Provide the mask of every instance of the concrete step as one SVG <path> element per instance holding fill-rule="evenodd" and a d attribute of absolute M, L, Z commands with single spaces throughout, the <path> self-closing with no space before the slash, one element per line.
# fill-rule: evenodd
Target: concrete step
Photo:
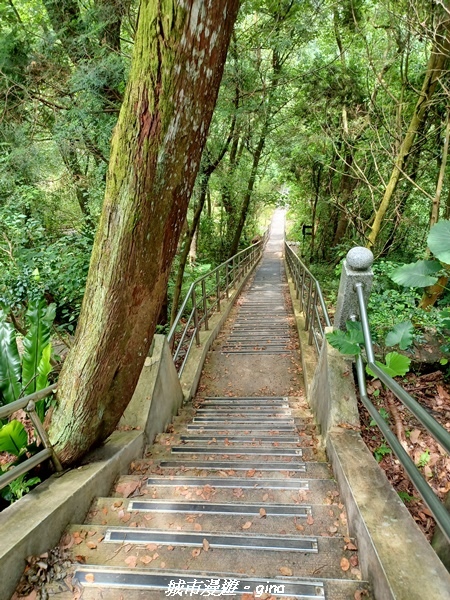
<path fill-rule="evenodd" d="M 69 550 L 74 561 L 81 560 L 87 564 L 98 565 L 106 564 L 110 567 L 143 566 L 151 563 L 152 568 L 157 568 L 181 571 L 192 570 L 203 572 L 229 573 L 235 571 L 238 564 L 240 573 L 268 579 L 277 578 L 284 569 L 292 577 L 310 577 L 313 572 L 317 577 L 326 572 L 327 579 L 359 579 L 361 574 L 356 566 L 344 572 L 340 565 L 344 557 L 351 564 L 357 564 L 357 551 L 346 549 L 352 541 L 347 542 L 342 538 L 276 535 L 268 536 L 258 533 L 254 534 L 248 529 L 232 536 L 218 532 L 200 531 L 195 534 L 176 531 L 164 532 L 153 529 L 96 527 L 84 526 L 71 526 L 64 539 L 67 546 L 73 543 Z M 272 546 L 272 550 L 258 549 L 249 545 L 261 547 Z M 228 547 L 218 547 L 225 543 Z M 116 541 L 109 541 L 113 536 Z"/>
<path fill-rule="evenodd" d="M 309 600 L 354 600 L 358 598 L 374 600 L 366 583 L 349 580 L 329 580 L 318 578 L 296 578 L 279 575 L 271 580 L 246 576 L 239 573 L 229 573 L 224 577 L 222 573 L 191 571 L 169 571 L 164 569 L 118 568 L 105 567 L 101 568 L 95 565 L 83 565 L 78 567 L 76 575 L 77 581 L 81 582 L 82 600 L 160 600 L 174 595 L 203 596 L 208 593 L 208 588 L 221 595 L 229 594 L 240 599 L 245 598 L 264 598 L 288 600 L 292 599 Z M 54 585 L 53 593 L 57 595 L 58 600 L 73 600 L 73 593 L 68 590 L 65 582 Z M 146 586 L 138 589 L 137 585 Z"/>
<path fill-rule="evenodd" d="M 129 499 L 99 498 L 92 506 L 86 520 L 86 524 L 95 525 L 125 526 L 163 530 L 188 531 L 221 531 L 230 533 L 246 531 L 242 527 L 251 520 L 251 533 L 265 534 L 343 537 L 347 536 L 346 516 L 345 511 L 337 505 L 273 504 L 265 502 L 258 504 L 239 502 L 221 504 L 214 502 L 183 501 L 173 502 L 165 500 L 158 501 L 138 498 Z"/>
<path fill-rule="evenodd" d="M 147 486 L 148 479 L 134 475 L 122 476 L 112 492 L 112 497 L 123 497 L 123 490 L 132 490 L 133 497 L 173 500 L 199 500 L 219 502 L 233 502 L 237 500 L 249 502 L 290 503 L 330 504 L 334 501 L 339 501 L 339 494 L 335 482 L 328 479 L 306 480 L 303 487 L 298 486 L 291 489 L 276 489 L 272 487 L 273 480 L 267 480 L 267 488 L 256 480 L 252 487 L 244 488 L 238 480 L 235 487 L 215 487 L 208 484 L 206 479 L 196 478 L 195 485 L 184 485 L 181 480 L 165 480 L 161 477 L 159 485 Z"/>

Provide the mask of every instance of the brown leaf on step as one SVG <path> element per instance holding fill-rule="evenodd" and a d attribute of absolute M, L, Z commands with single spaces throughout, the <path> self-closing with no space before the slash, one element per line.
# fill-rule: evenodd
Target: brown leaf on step
<path fill-rule="evenodd" d="M 358 558 L 359 557 L 355 554 L 351 556 L 349 560 L 351 566 L 353 567 L 357 567 L 359 563 Z"/>
<path fill-rule="evenodd" d="M 95 530 L 92 530 L 88 532 L 88 537 L 91 537 L 97 533 Z"/>
<path fill-rule="evenodd" d="M 202 545 L 203 547 L 203 549 L 206 553 L 209 550 L 210 546 L 210 544 L 207 539 L 203 539 Z"/>
<path fill-rule="evenodd" d="M 328 528 L 329 533 L 335 534 L 338 530 L 338 528 L 334 526 L 332 526 Z"/>
<path fill-rule="evenodd" d="M 156 552 L 155 552 L 152 557 L 153 560 L 156 560 L 159 556 L 160 555 Z"/>
<path fill-rule="evenodd" d="M 291 576 L 293 575 L 293 571 L 288 567 L 280 567 L 279 570 L 281 574 L 287 576 Z"/>
<path fill-rule="evenodd" d="M 357 551 L 358 549 L 356 545 L 351 542 L 350 542 L 346 544 L 345 548 L 346 550 Z"/>
<path fill-rule="evenodd" d="M 350 564 L 349 560 L 345 557 L 343 557 L 340 562 L 341 569 L 345 572 L 349 570 L 350 568 Z"/>
<path fill-rule="evenodd" d="M 248 529 L 252 526 L 252 521 L 247 521 L 242 527 L 243 530 L 247 530 Z"/>
<path fill-rule="evenodd" d="M 90 583 L 93 583 L 95 580 L 95 575 L 92 573 L 87 573 L 85 576 L 85 580 Z"/>
<path fill-rule="evenodd" d="M 163 561 L 162 563 L 161 561 L 160 568 L 164 568 L 166 567 L 166 563 Z"/>
<path fill-rule="evenodd" d="M 101 536 L 97 539 L 98 544 L 99 543 L 101 543 L 104 539 L 105 536 L 103 535 Z"/>
<path fill-rule="evenodd" d="M 304 531 L 304 526 L 300 525 L 302 524 L 296 523 L 296 525 L 295 525 L 297 530 L 300 531 Z"/>
<path fill-rule="evenodd" d="M 202 531 L 202 527 L 200 523 L 195 523 L 194 526 L 194 530 L 197 531 Z"/>
<path fill-rule="evenodd" d="M 157 548 L 157 544 L 155 543 L 150 543 L 145 546 L 146 549 L 150 551 L 155 551 Z"/>
<path fill-rule="evenodd" d="M 94 550 L 92 549 L 97 549 L 97 544 L 93 542 L 87 542 L 87 544 L 86 544 L 88 548 Z"/>
<path fill-rule="evenodd" d="M 259 510 L 260 518 L 265 518 L 267 515 L 266 510 L 264 508 L 260 508 Z"/>
<path fill-rule="evenodd" d="M 152 557 L 148 555 L 144 555 L 139 558 L 140 562 L 142 562 L 144 564 L 149 564 L 153 559 Z"/>
<path fill-rule="evenodd" d="M 123 501 L 122 500 L 118 500 L 113 503 L 113 508 L 117 508 L 123 505 Z M 107 514 L 108 512 L 108 508 L 105 506 L 103 509 L 104 514 Z"/>
<path fill-rule="evenodd" d="M 362 600 L 363 598 L 364 597 L 368 595 L 368 591 L 366 590 L 356 590 L 354 596 L 354 600 Z"/>
<path fill-rule="evenodd" d="M 168 547 L 167 545 L 167 549 L 168 551 L 172 551 L 174 550 L 174 546 L 170 545 Z"/>
<path fill-rule="evenodd" d="M 125 563 L 130 567 L 132 568 L 136 567 L 138 558 L 136 557 L 138 556 L 130 556 L 125 559 Z"/>
<path fill-rule="evenodd" d="M 124 481 L 126 482 L 119 483 L 116 488 L 116 492 L 119 494 L 123 495 L 125 497 L 129 497 L 132 493 L 136 491 L 140 484 L 140 481 Z"/>
<path fill-rule="evenodd" d="M 247 477 L 253 477 L 255 475 L 256 471 L 255 469 L 251 469 L 247 471 L 246 474 Z"/>
<path fill-rule="evenodd" d="M 267 493 L 263 495 L 262 499 L 264 502 L 268 500 L 269 496 Z"/>
<path fill-rule="evenodd" d="M 130 513 L 126 513 L 121 517 L 121 521 L 126 523 L 126 522 L 130 521 L 131 517 L 131 515 Z"/>
<path fill-rule="evenodd" d="M 312 515 L 310 513 L 307 518 L 307 524 L 309 525 L 313 525 L 314 523 L 314 519 Z"/>
<path fill-rule="evenodd" d="M 86 562 L 86 557 L 83 555 L 76 555 L 75 558 L 75 562 L 82 564 L 85 564 Z"/>
<path fill-rule="evenodd" d="M 200 548 L 196 548 L 192 550 L 191 555 L 195 558 L 199 556 L 201 552 L 201 550 Z"/>

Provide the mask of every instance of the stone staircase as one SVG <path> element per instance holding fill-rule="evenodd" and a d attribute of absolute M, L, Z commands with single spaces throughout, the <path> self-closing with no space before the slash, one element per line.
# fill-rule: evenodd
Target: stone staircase
<path fill-rule="evenodd" d="M 196 399 L 180 411 L 169 432 L 159 435 L 144 457 L 131 464 L 130 473 L 118 481 L 110 498 L 97 498 L 83 524 L 70 526 L 59 545 L 69 569 L 64 579 L 48 583 L 43 597 L 126 600 L 187 596 L 234 596 L 243 600 L 253 598 L 325 598 L 329 600 L 357 600 L 373 598 L 367 583 L 360 580 L 357 543 L 348 536 L 346 513 L 321 446 L 307 403 L 303 398 L 297 340 L 288 301 L 282 262 L 282 223 L 275 222 L 262 263 L 208 356 Z"/>
<path fill-rule="evenodd" d="M 322 459 L 308 411 L 298 398 L 276 397 L 213 397 L 197 401 L 194 408 L 185 408 L 174 423 L 173 432 L 161 435 L 146 457 L 132 464 L 133 473 L 119 479 L 111 498 L 98 498 L 83 524 L 70 527 L 62 541 L 76 564 L 73 575 L 81 587 L 85 599 L 113 599 L 161 598 L 171 596 L 204 596 L 235 595 L 241 598 L 326 598 L 330 600 L 369 598 L 368 585 L 360 580 L 356 542 L 347 537 L 345 510 L 327 464 Z M 66 593 L 57 594 L 56 584 L 49 591 L 51 597 L 65 597 Z"/>

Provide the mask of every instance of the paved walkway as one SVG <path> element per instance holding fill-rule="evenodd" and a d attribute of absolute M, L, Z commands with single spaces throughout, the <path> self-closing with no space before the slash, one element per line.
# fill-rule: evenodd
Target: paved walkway
<path fill-rule="evenodd" d="M 326 598 L 330 600 L 368 599 L 367 585 L 359 580 L 357 545 L 348 537 L 345 511 L 327 464 L 323 463 L 312 420 L 302 393 L 299 357 L 282 264 L 283 213 L 277 210 L 272 227 L 272 232 L 263 260 L 208 357 L 197 397 L 175 419 L 172 431 L 159 436 L 145 458 L 133 464 L 133 473 L 120 479 L 111 498 L 98 498 L 84 525 L 72 526 L 63 541 L 76 563 L 75 576 L 81 586 L 83 599 L 128 600 L 188 596 L 255 598 Z M 51 598 L 78 598 L 55 584 L 49 591 Z"/>

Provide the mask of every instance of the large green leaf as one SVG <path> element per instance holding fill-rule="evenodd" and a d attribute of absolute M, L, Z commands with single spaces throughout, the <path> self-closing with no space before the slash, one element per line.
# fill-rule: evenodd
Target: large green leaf
<path fill-rule="evenodd" d="M 386 355 L 385 360 L 385 365 L 377 360 L 376 363 L 385 373 L 391 377 L 404 376 L 409 370 L 411 360 L 407 357 L 397 352 L 391 352 Z M 373 377 L 377 377 L 373 371 L 367 366 L 366 369 L 367 373 Z"/>
<path fill-rule="evenodd" d="M 52 369 L 51 358 L 52 351 L 52 347 L 50 343 L 43 349 L 41 359 L 38 366 L 38 375 L 36 381 L 36 390 L 40 390 L 43 389 L 49 385 L 48 376 Z M 46 400 L 44 399 L 37 402 L 36 405 L 36 411 L 42 422 L 45 415 L 45 404 Z"/>
<path fill-rule="evenodd" d="M 396 324 L 392 330 L 387 334 L 386 339 L 386 346 L 393 346 L 398 345 L 401 350 L 405 350 L 412 344 L 413 338 L 414 327 L 411 321 L 407 321 L 400 323 Z"/>
<path fill-rule="evenodd" d="M 23 448 L 25 448 L 27 444 L 27 433 L 22 423 L 16 420 L 12 420 L 12 421 L 3 426 L 0 430 L 0 452 L 7 452 L 19 456 Z"/>
<path fill-rule="evenodd" d="M 442 267 L 438 261 L 430 260 L 421 260 L 414 263 L 404 265 L 394 270 L 391 275 L 392 280 L 398 284 L 407 287 L 427 287 L 437 282 L 438 278 L 434 274 L 438 272 Z"/>
<path fill-rule="evenodd" d="M 336 330 L 330 333 L 326 334 L 326 337 L 331 346 L 339 350 L 341 353 L 351 355 L 358 355 L 361 351 L 360 344 L 364 344 L 364 339 L 361 328 L 361 324 L 359 322 L 347 321 L 346 323 L 347 331 Z"/>
<path fill-rule="evenodd" d="M 438 258 L 442 263 L 450 264 L 450 220 L 441 220 L 431 228 L 427 239 L 427 243 L 429 248 L 436 258 Z"/>
<path fill-rule="evenodd" d="M 6 322 L 6 314 L 0 308 L 0 402 L 10 403 L 16 400 L 20 395 L 21 388 L 20 383 L 21 370 L 20 357 L 17 346 L 15 330 L 11 323 Z"/>
<path fill-rule="evenodd" d="M 31 394 L 38 389 L 37 385 L 37 381 L 39 373 L 38 369 L 42 356 L 43 351 L 50 342 L 51 329 L 55 316 L 55 312 L 56 308 L 55 304 L 47 305 L 45 299 L 29 302 L 28 310 L 26 314 L 28 327 L 28 332 L 23 341 L 24 349 L 24 353 L 22 359 L 22 377 L 23 395 Z"/>

